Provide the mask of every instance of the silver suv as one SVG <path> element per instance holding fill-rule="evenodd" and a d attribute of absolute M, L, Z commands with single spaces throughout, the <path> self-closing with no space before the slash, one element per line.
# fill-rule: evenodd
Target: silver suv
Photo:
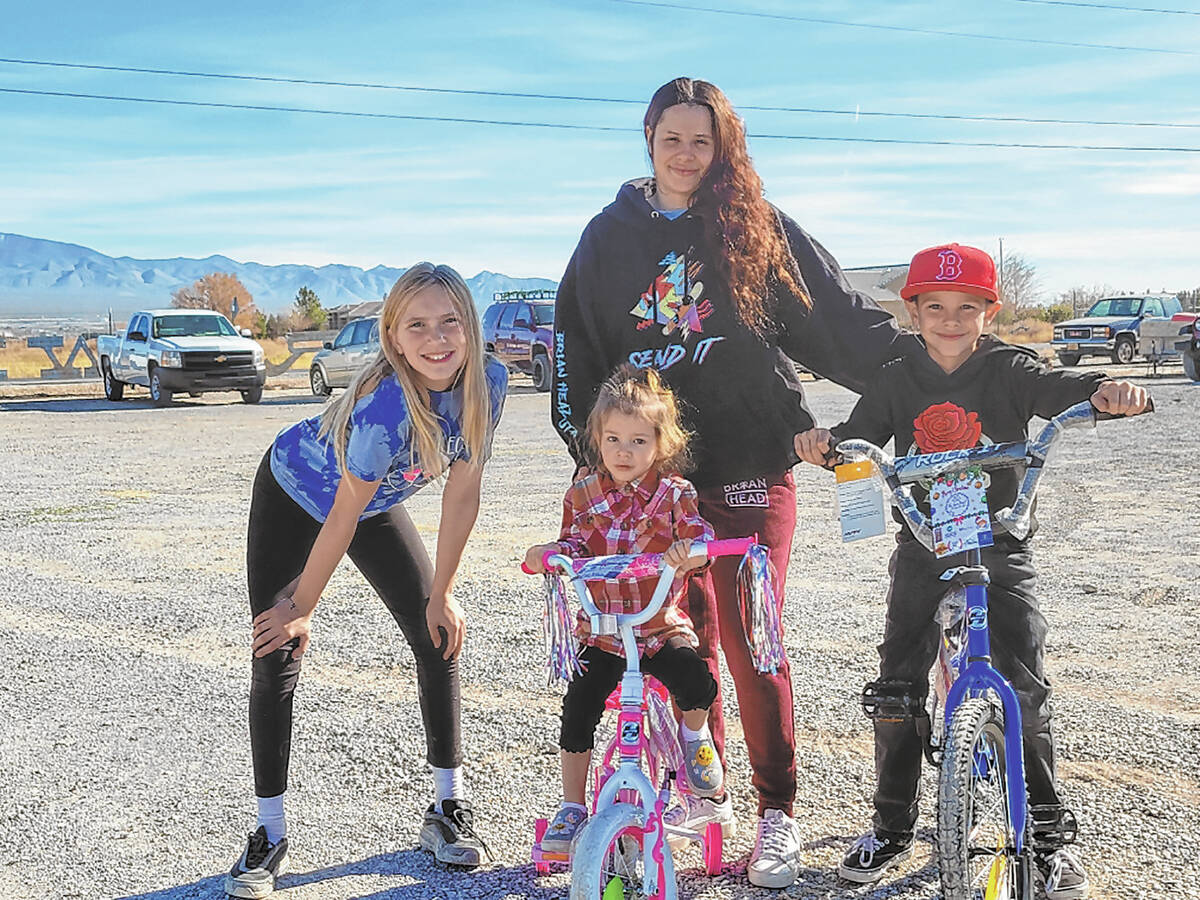
<path fill-rule="evenodd" d="M 377 316 L 354 320 L 345 325 L 332 342 L 326 342 L 323 349 L 315 355 L 310 368 L 310 385 L 315 396 L 328 396 L 334 387 L 346 387 L 360 368 L 374 359 L 380 348 L 379 333 L 379 319 Z"/>

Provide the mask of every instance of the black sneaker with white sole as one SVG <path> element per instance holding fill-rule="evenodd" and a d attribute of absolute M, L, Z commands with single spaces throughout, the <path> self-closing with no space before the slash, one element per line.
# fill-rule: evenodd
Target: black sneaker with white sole
<path fill-rule="evenodd" d="M 285 836 L 273 845 L 268 839 L 265 827 L 260 827 L 249 835 L 245 849 L 226 877 L 224 888 L 227 896 L 255 900 L 267 897 L 274 892 L 277 878 L 285 872 L 288 860 L 288 842 Z"/>
<path fill-rule="evenodd" d="M 1088 896 L 1089 885 L 1086 873 L 1081 863 L 1075 855 L 1064 847 L 1050 852 L 1036 852 L 1036 862 L 1044 880 L 1044 890 L 1047 900 L 1082 900 Z"/>
<path fill-rule="evenodd" d="M 856 883 L 865 884 L 873 883 L 881 879 L 887 870 L 910 857 L 913 851 L 913 840 L 911 836 L 894 835 L 872 831 L 859 838 L 840 863 L 838 873 L 842 879 Z"/>
<path fill-rule="evenodd" d="M 490 858 L 491 854 L 486 845 L 475 832 L 473 823 L 474 815 L 473 808 L 469 801 L 458 799 L 442 800 L 442 812 L 438 812 L 435 804 L 430 806 L 425 815 L 419 838 L 421 847 L 433 853 L 439 861 L 447 864 L 466 867 L 475 867 L 481 864 L 484 853 Z"/>

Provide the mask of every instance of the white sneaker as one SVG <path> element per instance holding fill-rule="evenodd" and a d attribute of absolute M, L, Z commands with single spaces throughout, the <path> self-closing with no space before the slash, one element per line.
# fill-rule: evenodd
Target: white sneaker
<path fill-rule="evenodd" d="M 786 888 L 794 883 L 799 873 L 799 839 L 794 821 L 779 809 L 768 809 L 759 820 L 756 842 L 748 867 L 748 879 L 752 885 L 768 888 Z"/>
<path fill-rule="evenodd" d="M 729 840 L 736 831 L 736 818 L 733 811 L 730 795 L 726 793 L 721 799 L 703 798 L 685 794 L 679 795 L 679 803 L 669 808 L 664 814 L 664 820 L 667 825 L 691 832 L 702 832 L 711 821 L 721 824 L 723 839 Z M 688 844 L 689 840 L 686 836 L 668 832 L 668 842 L 673 850 L 680 850 Z"/>

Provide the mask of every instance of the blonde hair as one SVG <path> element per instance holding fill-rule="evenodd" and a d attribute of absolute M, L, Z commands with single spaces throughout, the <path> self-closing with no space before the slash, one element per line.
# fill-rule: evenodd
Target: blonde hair
<path fill-rule="evenodd" d="M 586 428 L 589 445 L 597 467 L 605 471 L 600 450 L 605 421 L 609 415 L 615 412 L 644 419 L 654 427 L 656 438 L 655 468 L 662 474 L 685 473 L 693 467 L 689 447 L 690 434 L 683 428 L 676 395 L 663 381 L 659 373 L 654 368 L 640 369 L 626 363 L 618 368 L 600 387 L 596 401 L 588 417 Z"/>
<path fill-rule="evenodd" d="M 333 440 L 339 473 L 347 474 L 346 451 L 352 412 L 358 400 L 375 389 L 385 379 L 394 374 L 401 385 L 407 409 L 414 459 L 430 481 L 444 474 L 449 462 L 439 418 L 430 407 L 428 392 L 404 357 L 397 351 L 390 338 L 391 329 L 401 318 L 415 296 L 427 288 L 438 287 L 445 291 L 457 315 L 466 340 L 465 358 L 454 383 L 463 390 L 461 433 L 473 465 L 481 466 L 487 452 L 492 427 L 489 392 L 486 377 L 481 324 L 469 289 L 462 277 L 450 266 L 421 262 L 408 269 L 395 283 L 385 299 L 379 322 L 380 351 L 377 357 L 357 374 L 343 395 L 322 413 L 319 436 Z"/>

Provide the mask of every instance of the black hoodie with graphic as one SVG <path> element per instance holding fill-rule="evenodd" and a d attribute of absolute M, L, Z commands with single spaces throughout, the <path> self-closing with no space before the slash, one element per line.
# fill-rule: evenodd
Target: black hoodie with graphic
<path fill-rule="evenodd" d="M 585 460 L 585 423 L 600 384 L 623 362 L 658 369 L 681 401 L 696 464 L 691 480 L 701 488 L 784 471 L 797 462 L 792 436 L 814 426 L 791 360 L 858 392 L 882 363 L 895 357 L 912 339 L 898 331 L 894 319 L 871 299 L 849 287 L 834 258 L 782 212 L 780 221 L 812 302 L 811 310 L 790 295 L 778 296 L 774 314 L 775 334 L 765 342 L 742 324 L 726 285 L 717 273 L 713 250 L 708 246 L 700 213 L 688 211 L 673 221 L 652 208 L 646 197 L 654 189 L 650 178 L 624 184 L 614 200 L 586 228 L 558 288 L 555 318 L 555 367 L 551 409 L 552 422 L 578 463 Z"/>
<path fill-rule="evenodd" d="M 922 347 L 886 364 L 870 382 L 846 422 L 831 429 L 834 441 L 860 437 L 881 447 L 894 438 L 896 456 L 935 452 L 1026 440 L 1029 421 L 1035 416 L 1047 419 L 1090 397 L 1108 377 L 1103 373 L 1080 373 L 1049 369 L 1033 350 L 1008 344 L 985 334 L 973 354 L 951 373 L 946 373 Z M 1023 472 L 1011 468 L 992 471 L 987 497 L 991 514 L 1014 503 Z M 929 513 L 925 492 L 918 487 L 913 493 L 925 513 Z M 904 522 L 898 512 L 893 511 L 897 521 Z"/>

